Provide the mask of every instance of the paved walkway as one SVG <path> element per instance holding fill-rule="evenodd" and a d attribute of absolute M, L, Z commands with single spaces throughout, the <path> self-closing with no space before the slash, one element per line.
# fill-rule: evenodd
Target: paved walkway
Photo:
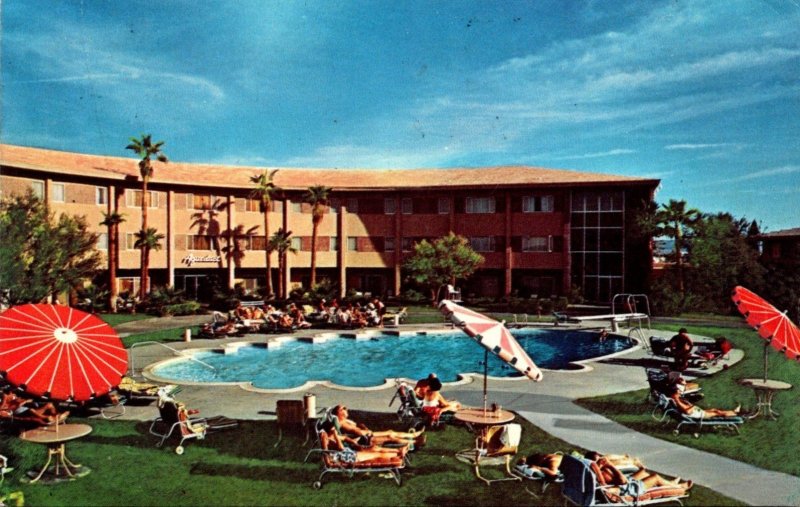
<path fill-rule="evenodd" d="M 590 363 L 590 371 L 545 371 L 544 381 L 538 383 L 522 380 L 503 380 L 489 379 L 488 388 L 491 401 L 514 410 L 540 428 L 572 445 L 605 453 L 628 453 L 637 455 L 651 468 L 669 475 L 691 478 L 695 482 L 735 499 L 753 505 L 800 505 L 800 477 L 765 470 L 733 460 L 657 439 L 631 430 L 574 404 L 573 399 L 636 390 L 648 387 L 643 369 L 654 362 L 645 350 L 639 350 Z M 291 392 L 269 393 L 245 389 L 237 385 L 214 386 L 204 385 L 186 385 L 181 392 L 180 399 L 208 416 L 223 414 L 231 418 L 251 419 L 274 418 L 276 401 L 280 399 L 299 399 L 307 392 L 315 394 L 318 408 L 344 402 L 359 409 L 385 412 L 395 410 L 387 405 L 394 392 L 393 386 L 371 389 L 344 389 L 318 385 L 310 389 Z M 466 379 L 463 383 L 446 385 L 447 395 L 470 405 L 482 405 L 482 377 Z M 134 349 L 132 360 L 137 371 L 145 365 L 175 355 L 170 351 L 154 345 Z M 176 343 L 174 348 L 215 347 L 238 339 L 221 340 L 197 340 L 190 343 Z M 129 407 L 127 417 L 144 420 L 153 418 L 153 407 Z M 728 364 L 742 359 L 741 351 L 733 351 Z M 261 341 L 274 338 L 250 334 L 248 340 Z M 142 327 L 146 322 L 141 321 L 120 326 L 121 333 L 134 323 Z M 687 374 L 706 375 L 714 371 L 699 370 Z M 190 325 L 190 319 L 185 319 L 185 325 Z M 658 330 L 647 333 L 657 335 Z"/>

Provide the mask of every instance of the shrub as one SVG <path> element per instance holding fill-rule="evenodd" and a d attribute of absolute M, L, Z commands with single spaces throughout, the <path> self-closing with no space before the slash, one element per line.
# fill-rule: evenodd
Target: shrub
<path fill-rule="evenodd" d="M 188 315 L 192 315 L 200 313 L 202 307 L 197 301 L 187 301 L 187 302 L 163 306 L 161 316 L 171 315 L 175 316 Z"/>

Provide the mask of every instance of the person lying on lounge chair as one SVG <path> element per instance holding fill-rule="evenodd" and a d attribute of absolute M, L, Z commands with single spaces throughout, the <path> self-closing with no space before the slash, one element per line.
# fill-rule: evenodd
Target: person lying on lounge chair
<path fill-rule="evenodd" d="M 375 446 L 365 448 L 357 444 L 353 445 L 359 449 L 350 448 L 345 446 L 346 437 L 342 437 L 337 431 L 335 425 L 331 424 L 324 425 L 320 435 L 320 441 L 322 449 L 335 452 L 331 455 L 333 460 L 344 464 L 354 464 L 360 462 L 368 461 L 390 465 L 397 462 L 398 458 L 403 459 L 407 451 L 405 447 L 397 448 L 383 448 Z"/>
<path fill-rule="evenodd" d="M 688 491 L 693 485 L 692 481 L 681 481 L 680 477 L 673 480 L 667 480 L 658 474 L 643 468 L 628 476 L 622 473 L 617 465 L 613 464 L 610 458 L 594 453 L 597 458 L 591 462 L 591 467 L 597 478 L 598 484 L 609 486 L 608 491 L 615 495 L 630 495 L 635 497 L 644 493 L 650 488 L 665 486 L 671 486 Z"/>
<path fill-rule="evenodd" d="M 560 473 L 559 469 L 564 454 L 532 454 L 524 458 L 520 459 L 516 467 L 519 472 L 530 477 L 538 476 L 537 472 L 545 477 L 553 479 L 559 477 Z"/>
<path fill-rule="evenodd" d="M 424 442 L 424 428 L 418 431 L 398 432 L 393 430 L 377 431 L 373 431 L 368 428 L 362 423 L 357 423 L 349 418 L 349 412 L 346 406 L 340 404 L 334 407 L 333 414 L 337 419 L 340 431 L 344 434 L 354 435 L 357 443 L 361 445 L 383 445 L 388 443 L 401 445 L 407 447 L 409 443 L 414 443 L 415 448 L 419 448 Z"/>
<path fill-rule="evenodd" d="M 0 414 L 14 420 L 31 422 L 43 425 L 48 425 L 58 422 L 62 422 L 69 416 L 69 411 L 59 413 L 56 407 L 50 401 L 39 407 L 32 406 L 33 400 L 25 398 L 21 398 L 11 391 L 2 393 L 2 399 L 0 402 Z"/>
<path fill-rule="evenodd" d="M 703 409 L 693 404 L 682 397 L 682 395 L 686 388 L 686 381 L 680 377 L 676 383 L 675 390 L 670 397 L 681 412 L 689 417 L 698 419 L 702 418 L 735 417 L 740 415 L 741 405 L 737 406 L 735 409 L 731 410 L 711 408 L 712 409 Z"/>

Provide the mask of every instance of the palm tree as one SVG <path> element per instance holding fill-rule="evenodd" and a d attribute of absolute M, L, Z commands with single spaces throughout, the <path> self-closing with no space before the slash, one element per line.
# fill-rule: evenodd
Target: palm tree
<path fill-rule="evenodd" d="M 255 184 L 255 188 L 250 192 L 250 197 L 260 200 L 264 216 L 264 232 L 265 242 L 270 239 L 269 218 L 270 205 L 273 200 L 282 190 L 274 184 L 273 179 L 278 170 L 268 171 L 265 170 L 263 174 L 251 176 L 250 181 Z M 271 252 L 269 248 L 265 248 L 265 267 L 266 289 L 265 298 L 269 297 L 273 292 L 271 272 Z"/>
<path fill-rule="evenodd" d="M 99 224 L 108 227 L 108 258 L 109 308 L 112 313 L 117 313 L 117 307 L 116 302 L 117 296 L 117 288 L 116 277 L 117 261 L 119 242 L 118 228 L 119 224 L 125 221 L 124 215 L 117 212 L 103 213 L 104 220 Z"/>
<path fill-rule="evenodd" d="M 657 221 L 662 227 L 663 233 L 674 239 L 674 252 L 678 274 L 678 289 L 682 296 L 685 292 L 685 280 L 683 266 L 682 251 L 684 239 L 687 233 L 697 225 L 701 217 L 700 211 L 693 208 L 686 209 L 686 201 L 677 201 L 672 199 L 666 204 L 662 204 L 661 208 L 657 213 Z"/>
<path fill-rule="evenodd" d="M 325 208 L 328 203 L 328 196 L 332 189 L 322 185 L 315 185 L 308 188 L 303 198 L 304 202 L 311 204 L 312 208 L 312 234 L 311 243 L 310 288 L 313 289 L 316 284 L 316 247 L 319 225 L 324 217 Z"/>
<path fill-rule="evenodd" d="M 292 232 L 279 228 L 269 239 L 267 246 L 268 252 L 277 251 L 279 264 L 278 291 L 280 297 L 284 297 L 284 267 L 286 263 L 286 256 L 287 252 L 296 253 L 297 249 L 292 246 L 291 236 Z"/>
<path fill-rule="evenodd" d="M 160 162 L 164 163 L 168 162 L 167 157 L 162 153 L 161 148 L 164 144 L 163 140 L 153 144 L 150 134 L 142 134 L 141 139 L 131 138 L 131 143 L 125 148 L 135 152 L 140 158 L 139 165 L 140 173 L 142 180 L 142 192 L 141 211 L 142 221 L 140 233 L 144 237 L 148 231 L 147 222 L 147 209 L 150 203 L 148 197 L 148 184 L 150 179 L 153 175 L 153 169 L 151 159 L 153 156 Z M 147 289 L 149 272 L 146 268 L 149 264 L 149 250 L 142 249 L 141 256 L 141 274 L 140 299 L 144 300 L 147 293 Z"/>
<path fill-rule="evenodd" d="M 143 272 L 147 272 L 149 269 L 149 254 L 151 250 L 157 251 L 161 249 L 161 240 L 163 240 L 165 236 L 164 234 L 160 233 L 154 228 L 149 228 L 146 230 L 140 230 L 135 233 L 135 239 L 134 247 L 139 249 L 143 252 L 142 259 L 146 262 L 142 267 Z"/>

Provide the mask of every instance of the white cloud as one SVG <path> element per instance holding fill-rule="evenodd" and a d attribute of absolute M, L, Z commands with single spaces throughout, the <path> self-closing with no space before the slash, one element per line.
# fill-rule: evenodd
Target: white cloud
<path fill-rule="evenodd" d="M 732 146 L 736 146 L 732 143 L 684 143 L 682 144 L 673 144 L 665 146 L 664 149 L 669 150 L 690 150 L 713 149 L 727 147 Z"/>
<path fill-rule="evenodd" d="M 585 153 L 587 154 L 576 155 L 557 157 L 554 159 L 563 160 L 569 160 L 586 159 L 604 157 L 624 155 L 636 153 L 636 150 L 630 149 L 613 149 L 607 151 L 601 152 Z"/>

